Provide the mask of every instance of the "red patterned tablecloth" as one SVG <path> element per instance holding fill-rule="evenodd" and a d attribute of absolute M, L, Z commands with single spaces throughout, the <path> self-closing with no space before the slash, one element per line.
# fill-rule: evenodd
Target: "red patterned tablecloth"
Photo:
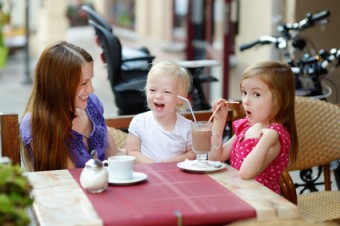
<path fill-rule="evenodd" d="M 135 165 L 135 171 L 145 173 L 149 176 L 146 181 L 130 185 L 110 185 L 103 193 L 95 194 L 85 192 L 98 214 L 106 225 L 178 225 L 179 222 L 185 225 L 214 225 L 223 224 L 237 220 L 256 217 L 256 210 L 205 174 L 198 174 L 186 172 L 178 168 L 175 163 L 156 163 L 154 164 Z M 79 179 L 80 175 L 82 169 L 73 169 L 69 171 L 80 185 Z"/>

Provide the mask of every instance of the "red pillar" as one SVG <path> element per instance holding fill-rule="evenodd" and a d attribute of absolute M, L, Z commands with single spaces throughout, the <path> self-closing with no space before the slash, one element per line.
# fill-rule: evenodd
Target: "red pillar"
<path fill-rule="evenodd" d="M 231 54 L 231 39 L 233 34 L 232 30 L 231 17 L 231 1 L 233 0 L 225 0 L 225 4 L 224 11 L 225 9 L 224 15 L 225 27 L 224 31 L 223 46 L 223 55 L 222 59 L 223 63 L 223 78 L 222 85 L 223 83 L 222 90 L 223 88 L 222 93 L 223 98 L 228 99 L 229 89 L 229 71 L 230 67 L 229 58 Z"/>
<path fill-rule="evenodd" d="M 194 58 L 194 51 L 193 47 L 192 42 L 194 35 L 194 26 L 192 22 L 192 0 L 189 0 L 188 3 L 188 12 L 186 17 L 187 29 L 186 46 L 186 52 L 185 50 L 186 56 L 186 60 L 193 60 Z"/>

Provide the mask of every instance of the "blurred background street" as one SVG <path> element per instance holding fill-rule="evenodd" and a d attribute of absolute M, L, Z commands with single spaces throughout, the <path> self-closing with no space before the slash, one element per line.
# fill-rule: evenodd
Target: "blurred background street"
<path fill-rule="evenodd" d="M 8 58 L 7 67 L 0 72 L 0 93 L 1 97 L 0 102 L 0 108 L 2 112 L 19 113 L 20 115 L 23 113 L 25 104 L 27 102 L 28 96 L 31 90 L 31 84 L 24 85 L 25 67 L 24 63 L 17 63 L 19 62 L 23 62 L 24 56 L 23 51 L 20 51 Z"/>

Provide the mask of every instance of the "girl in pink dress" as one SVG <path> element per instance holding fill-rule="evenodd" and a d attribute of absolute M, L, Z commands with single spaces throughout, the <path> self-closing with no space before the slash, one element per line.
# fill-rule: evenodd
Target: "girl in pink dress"
<path fill-rule="evenodd" d="M 297 153 L 298 142 L 295 121 L 295 87 L 294 76 L 289 65 L 273 61 L 266 61 L 251 65 L 242 75 L 240 86 L 243 107 L 246 117 L 233 122 L 233 127 L 235 134 L 222 146 L 216 149 L 212 149 L 209 155 L 209 159 L 223 161 L 230 159 L 230 165 L 238 170 L 242 179 L 254 179 L 279 194 L 281 194 L 279 179 L 282 173 L 287 167 L 295 161 Z M 218 99 L 211 104 L 214 111 L 219 105 L 219 108 L 214 118 L 213 127 L 214 132 L 222 134 L 228 113 L 228 102 L 223 99 Z"/>

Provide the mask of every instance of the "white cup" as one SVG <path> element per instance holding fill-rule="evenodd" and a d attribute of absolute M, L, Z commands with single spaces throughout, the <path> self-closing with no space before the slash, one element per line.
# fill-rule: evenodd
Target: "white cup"
<path fill-rule="evenodd" d="M 109 159 L 103 161 L 104 167 L 108 170 L 110 179 L 119 180 L 128 180 L 132 178 L 134 167 L 135 159 L 137 159 L 133 156 L 125 155 L 120 155 L 116 156 L 112 156 L 108 158 Z"/>

